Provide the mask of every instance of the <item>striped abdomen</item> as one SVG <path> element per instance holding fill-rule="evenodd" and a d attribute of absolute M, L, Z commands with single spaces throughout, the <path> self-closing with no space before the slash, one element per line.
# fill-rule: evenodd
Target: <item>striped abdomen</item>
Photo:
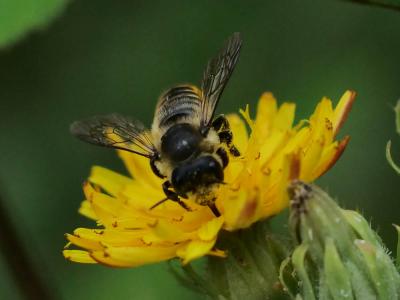
<path fill-rule="evenodd" d="M 164 131 L 175 124 L 189 121 L 192 125 L 199 125 L 201 112 L 201 93 L 198 88 L 190 85 L 182 85 L 170 89 L 161 96 L 157 104 L 153 126 L 157 126 L 160 130 Z"/>

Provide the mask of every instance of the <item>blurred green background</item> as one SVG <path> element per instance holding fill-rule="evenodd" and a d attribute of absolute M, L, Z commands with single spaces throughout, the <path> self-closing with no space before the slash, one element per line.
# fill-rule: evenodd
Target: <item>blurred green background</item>
<path fill-rule="evenodd" d="M 254 107 L 262 91 L 271 90 L 281 102 L 289 100 L 298 103 L 298 118 L 308 116 L 322 96 L 328 96 L 336 101 L 346 89 L 355 89 L 359 96 L 341 134 L 351 134 L 352 139 L 341 160 L 319 183 L 345 207 L 360 209 L 378 230 L 390 249 L 394 250 L 396 235 L 391 223 L 399 223 L 399 179 L 387 164 L 384 153 L 386 140 L 394 140 L 393 157 L 400 160 L 400 139 L 395 135 L 393 105 L 400 96 L 400 13 L 341 1 L 290 0 L 272 1 L 127 1 L 74 0 L 67 4 L 64 11 L 47 26 L 42 21 L 35 23 L 32 16 L 38 13 L 30 1 L 17 1 L 7 6 L 6 0 L 0 0 L 0 36 L 5 42 L 0 52 L 0 194 L 36 269 L 52 289 L 56 299 L 183 299 L 200 297 L 179 287 L 163 264 L 131 269 L 112 269 L 101 266 L 71 264 L 60 255 L 65 242 L 63 234 L 77 227 L 95 225 L 76 213 L 82 199 L 81 184 L 88 174 L 91 166 L 97 164 L 124 172 L 123 166 L 113 151 L 89 146 L 72 138 L 67 129 L 73 120 L 92 115 L 114 112 L 135 116 L 150 125 L 156 100 L 161 91 L 177 83 L 188 82 L 199 83 L 205 63 L 221 46 L 224 40 L 234 31 L 241 31 L 244 41 L 241 58 L 218 109 L 222 112 L 232 112 L 248 103 Z M 12 278 L 5 260 L 0 258 L 0 299 L 23 299 Z M 4 35 L 10 27 L 22 38 L 23 26 L 29 27 L 30 22 L 41 28 L 17 41 Z M 63 1 L 37 1 L 51 8 L 46 12 L 46 19 L 64 6 Z M 19 16 L 14 9 L 30 12 Z"/>

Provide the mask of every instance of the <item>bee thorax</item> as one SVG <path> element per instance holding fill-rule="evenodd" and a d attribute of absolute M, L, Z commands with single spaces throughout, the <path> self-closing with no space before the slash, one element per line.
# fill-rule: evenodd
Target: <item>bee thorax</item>
<path fill-rule="evenodd" d="M 161 149 L 162 153 L 168 157 L 174 162 L 180 162 L 185 160 L 192 156 L 196 152 L 198 151 L 201 142 L 203 138 L 195 127 L 189 124 L 184 123 L 182 124 L 177 124 L 169 128 L 167 132 L 162 136 L 161 141 Z"/>

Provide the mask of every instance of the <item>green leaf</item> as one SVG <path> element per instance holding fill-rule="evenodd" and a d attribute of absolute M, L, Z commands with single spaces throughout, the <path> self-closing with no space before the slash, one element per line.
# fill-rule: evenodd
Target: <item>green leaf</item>
<path fill-rule="evenodd" d="M 346 1 L 353 2 L 361 4 L 368 5 L 376 6 L 386 8 L 400 11 L 400 0 L 344 0 Z"/>
<path fill-rule="evenodd" d="M 0 47 L 4 47 L 13 43 L 25 36 L 28 32 L 44 28 L 47 24 L 63 11 L 68 1 L 69 0 L 0 0 Z"/>
<path fill-rule="evenodd" d="M 395 107 L 394 108 L 395 114 L 396 130 L 399 135 L 400 133 L 400 98 L 397 102 Z"/>
<path fill-rule="evenodd" d="M 386 146 L 386 158 L 389 163 L 396 172 L 400 175 L 400 168 L 393 160 L 391 154 L 391 141 L 389 140 Z"/>

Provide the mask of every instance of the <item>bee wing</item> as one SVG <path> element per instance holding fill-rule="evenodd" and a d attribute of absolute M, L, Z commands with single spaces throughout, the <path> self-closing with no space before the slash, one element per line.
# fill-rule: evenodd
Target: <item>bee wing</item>
<path fill-rule="evenodd" d="M 112 115 L 101 116 L 97 116 L 84 120 L 75 122 L 71 124 L 70 130 L 73 135 L 86 142 L 97 145 L 107 147 L 124 150 L 150 158 L 156 155 L 157 153 L 155 146 L 153 145 L 152 138 L 149 132 L 141 122 L 116 114 L 110 114 Z"/>
<path fill-rule="evenodd" d="M 209 61 L 203 76 L 202 87 L 202 120 L 201 125 L 206 127 L 209 126 L 213 118 L 215 110 L 221 95 L 234 69 L 239 57 L 242 41 L 239 33 L 234 33 L 227 41 L 224 47 L 216 57 Z"/>

